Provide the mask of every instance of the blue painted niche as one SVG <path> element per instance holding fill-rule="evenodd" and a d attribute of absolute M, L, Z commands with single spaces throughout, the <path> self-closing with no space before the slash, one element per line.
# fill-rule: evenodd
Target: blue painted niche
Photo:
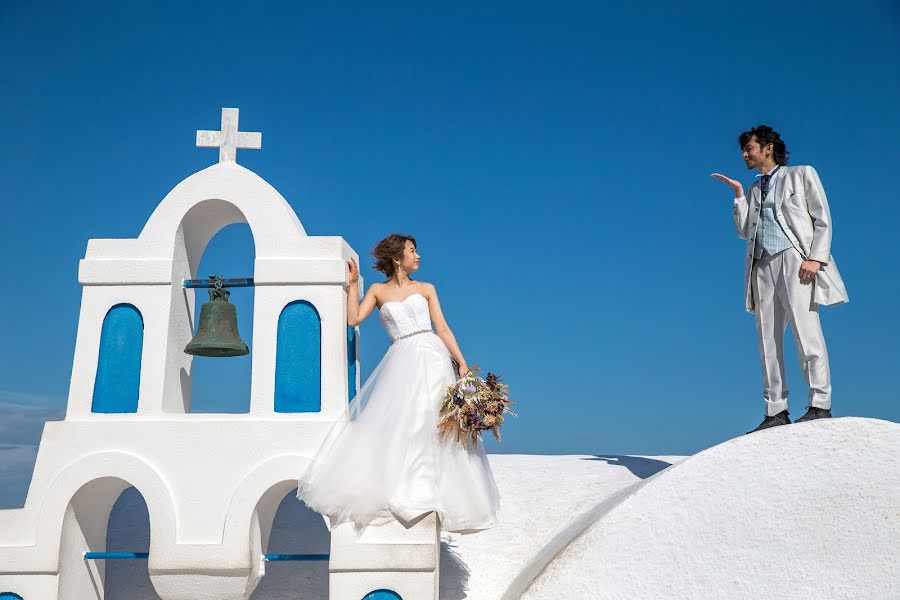
<path fill-rule="evenodd" d="M 357 390 L 356 386 L 357 358 L 356 342 L 357 338 L 356 333 L 356 328 L 348 326 L 347 343 L 348 377 L 348 401 L 352 400 L 356 394 Z"/>
<path fill-rule="evenodd" d="M 11 592 L 0 592 L 0 600 L 23 600 L 22 596 Z"/>
<path fill-rule="evenodd" d="M 283 413 L 316 412 L 321 411 L 321 322 L 319 314 L 311 303 L 302 300 L 289 303 L 282 311 L 278 320 L 275 376 L 274 411 Z"/>
<path fill-rule="evenodd" d="M 362 600 L 402 600 L 402 597 L 394 591 L 385 589 L 380 589 L 371 592 L 366 595 Z"/>
<path fill-rule="evenodd" d="M 92 400 L 92 413 L 137 413 L 143 339 L 143 322 L 141 314 L 135 306 L 128 304 L 119 304 L 112 307 L 104 318 L 101 333 L 98 361 Z"/>

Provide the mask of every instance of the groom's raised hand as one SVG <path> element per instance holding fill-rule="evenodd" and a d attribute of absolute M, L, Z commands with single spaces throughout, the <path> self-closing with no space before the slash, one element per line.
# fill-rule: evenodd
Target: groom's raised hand
<path fill-rule="evenodd" d="M 739 181 L 732 179 L 724 175 L 717 173 L 712 173 L 711 176 L 723 182 L 730 187 L 731 187 L 734 192 L 736 199 L 744 196 L 743 186 Z"/>

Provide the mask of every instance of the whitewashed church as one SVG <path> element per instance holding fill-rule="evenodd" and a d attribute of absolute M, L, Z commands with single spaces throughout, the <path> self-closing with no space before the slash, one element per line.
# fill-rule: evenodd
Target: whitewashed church
<path fill-rule="evenodd" d="M 78 271 L 83 294 L 66 420 L 47 425 L 24 509 L 0 513 L 0 585 L 26 598 L 101 598 L 107 559 L 85 559 L 85 553 L 105 551 L 109 511 L 123 490 L 134 485 L 146 501 L 152 533 L 147 561 L 152 584 L 163 599 L 247 598 L 260 580 L 274 514 L 332 420 L 342 414 L 358 385 L 356 334 L 346 326 L 345 261 L 358 257 L 341 237 L 310 237 L 286 200 L 262 178 L 235 163 L 237 148 L 261 148 L 261 134 L 238 132 L 238 109 L 223 109 L 221 132 L 198 131 L 198 146 L 218 145 L 220 162 L 183 180 L 160 202 L 137 239 L 91 240 Z M 194 277 L 207 243 L 221 228 L 234 223 L 247 223 L 255 239 L 255 301 L 250 412 L 246 414 L 191 414 L 191 374 L 194 357 L 183 352 L 194 333 L 195 292 L 183 284 Z M 388 567 L 409 572 L 393 580 L 394 593 L 411 598 L 436 591 L 436 529 L 433 521 L 396 535 L 384 530 L 372 544 L 349 531 L 336 531 L 330 553 L 332 597 L 361 598 L 380 588 L 378 573 Z M 406 561 L 391 552 L 389 563 L 380 558 L 393 542 L 409 547 Z"/>
<path fill-rule="evenodd" d="M 236 163 L 237 149 L 261 149 L 261 134 L 238 131 L 238 109 L 225 108 L 219 131 L 197 131 L 197 146 L 219 148 L 219 162 L 182 180 L 159 204 L 136 239 L 90 239 L 77 275 L 83 290 L 66 419 L 45 425 L 25 506 L 0 511 L 0 600 L 85 600 L 111 598 L 180 600 L 270 598 L 329 598 L 335 600 L 436 600 L 542 598 L 900 598 L 900 425 L 871 419 L 845 418 L 777 428 L 732 440 L 690 457 L 490 455 L 502 499 L 500 527 L 468 536 L 442 533 L 430 517 L 407 529 L 398 522 L 362 530 L 344 524 L 329 534 L 320 518 L 275 519 L 280 507 L 293 500 L 297 476 L 359 386 L 358 332 L 346 325 L 346 260 L 359 257 L 342 238 L 309 236 L 288 202 L 267 181 Z M 255 244 L 251 399 L 247 414 L 191 414 L 192 356 L 183 351 L 194 335 L 195 314 L 206 294 L 195 297 L 199 263 L 208 243 L 225 225 L 247 223 Z M 112 507 L 130 492 L 144 502 L 149 531 L 143 547 L 110 550 Z M 315 541 L 302 552 L 287 547 L 297 540 Z"/>

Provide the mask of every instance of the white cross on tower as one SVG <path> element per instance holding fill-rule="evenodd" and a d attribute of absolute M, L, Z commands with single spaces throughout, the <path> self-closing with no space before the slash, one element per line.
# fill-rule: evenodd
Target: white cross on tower
<path fill-rule="evenodd" d="M 236 162 L 236 152 L 237 148 L 250 149 L 261 149 L 261 132 L 238 132 L 239 108 L 222 108 L 221 131 L 197 130 L 196 145 L 200 147 L 219 147 L 219 162 Z"/>

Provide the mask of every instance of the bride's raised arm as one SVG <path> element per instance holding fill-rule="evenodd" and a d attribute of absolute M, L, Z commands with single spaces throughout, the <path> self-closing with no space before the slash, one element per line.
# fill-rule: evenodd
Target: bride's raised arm
<path fill-rule="evenodd" d="M 349 268 L 348 281 L 347 312 L 347 323 L 349 327 L 354 327 L 363 322 L 373 311 L 376 305 L 376 300 L 374 290 L 374 285 L 370 286 L 361 303 L 358 301 L 358 284 L 359 270 L 355 260 L 351 259 L 348 263 Z"/>
<path fill-rule="evenodd" d="M 436 289 L 433 284 L 422 282 L 425 287 L 425 296 L 428 302 L 430 316 L 435 332 L 444 343 L 450 354 L 459 364 L 459 373 L 461 377 L 468 372 L 468 366 L 460 350 L 453 333 L 445 319 L 440 306 Z"/>

